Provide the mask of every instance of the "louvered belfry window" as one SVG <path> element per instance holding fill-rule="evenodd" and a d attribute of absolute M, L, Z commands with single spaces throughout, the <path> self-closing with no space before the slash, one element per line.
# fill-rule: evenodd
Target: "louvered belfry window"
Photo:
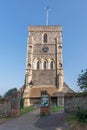
<path fill-rule="evenodd" d="M 46 43 L 47 43 L 47 34 L 45 33 L 43 38 L 43 42 Z"/>

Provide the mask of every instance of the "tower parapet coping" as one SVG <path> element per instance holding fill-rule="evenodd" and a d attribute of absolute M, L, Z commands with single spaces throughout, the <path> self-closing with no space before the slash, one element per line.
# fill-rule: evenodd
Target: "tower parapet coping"
<path fill-rule="evenodd" d="M 62 26 L 58 25 L 51 25 L 47 26 L 28 26 L 28 31 L 31 32 L 36 32 L 40 31 L 47 32 L 51 31 L 54 32 L 59 31 L 57 32 L 62 32 Z"/>

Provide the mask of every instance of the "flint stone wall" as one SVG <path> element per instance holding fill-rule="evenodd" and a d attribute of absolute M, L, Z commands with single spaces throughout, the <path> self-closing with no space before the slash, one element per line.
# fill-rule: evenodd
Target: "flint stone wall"
<path fill-rule="evenodd" d="M 65 112 L 75 112 L 79 109 L 82 109 L 87 110 L 87 93 L 78 93 L 70 94 L 71 93 L 67 94 L 64 96 L 64 108 Z"/>
<path fill-rule="evenodd" d="M 7 99 L 0 101 L 0 117 L 10 116 L 11 106 L 11 102 L 10 98 L 8 99 Z"/>
<path fill-rule="evenodd" d="M 12 116 L 16 116 L 20 114 L 20 93 L 18 92 L 14 92 L 12 96 L 8 98 L 0 100 L 0 117 Z"/>

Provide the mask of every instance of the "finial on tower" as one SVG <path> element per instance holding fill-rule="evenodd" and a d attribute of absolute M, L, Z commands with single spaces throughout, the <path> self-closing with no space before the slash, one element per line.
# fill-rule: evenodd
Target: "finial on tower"
<path fill-rule="evenodd" d="M 46 8 L 46 25 L 48 25 L 48 23 L 49 11 L 50 9 L 48 5 Z"/>

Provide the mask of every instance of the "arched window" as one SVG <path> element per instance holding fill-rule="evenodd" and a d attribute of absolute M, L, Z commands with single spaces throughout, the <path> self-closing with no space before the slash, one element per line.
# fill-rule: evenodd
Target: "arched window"
<path fill-rule="evenodd" d="M 44 69 L 46 69 L 46 61 L 44 61 Z"/>
<path fill-rule="evenodd" d="M 53 69 L 53 61 L 51 61 L 50 64 L 50 69 Z"/>
<path fill-rule="evenodd" d="M 43 37 L 43 42 L 46 43 L 47 43 L 47 34 L 45 33 Z"/>
<path fill-rule="evenodd" d="M 40 69 L 40 62 L 38 60 L 37 65 L 37 69 Z"/>

